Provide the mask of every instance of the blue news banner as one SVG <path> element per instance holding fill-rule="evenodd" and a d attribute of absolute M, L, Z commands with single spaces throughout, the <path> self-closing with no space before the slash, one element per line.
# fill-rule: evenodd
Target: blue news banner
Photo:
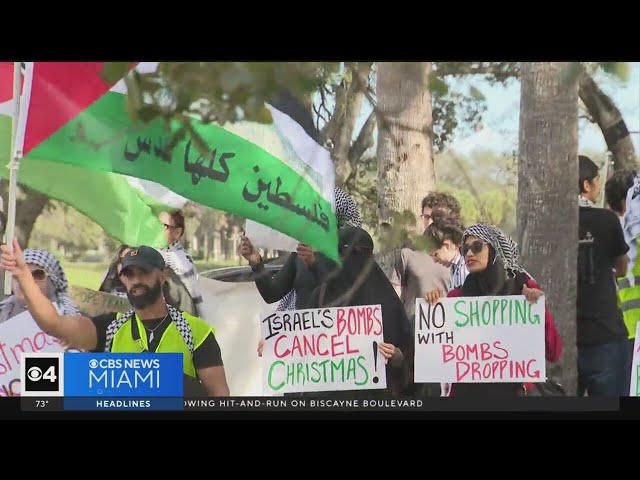
<path fill-rule="evenodd" d="M 618 399 L 593 397 L 555 397 L 519 398 L 501 401 L 493 398 L 490 402 L 480 402 L 476 399 L 434 398 L 382 398 L 374 394 L 369 398 L 343 399 L 326 396 L 313 398 L 279 397 L 254 397 L 184 398 L 183 354 L 165 353 L 117 354 L 109 353 L 22 353 L 20 377 L 21 389 L 21 406 L 23 411 L 48 411 L 63 410 L 86 411 L 124 410 L 141 411 L 209 410 L 218 411 L 316 411 L 320 410 L 345 411 L 547 411 L 617 411 L 619 407 Z"/>
<path fill-rule="evenodd" d="M 154 353 L 132 354 L 98 353 L 24 353 L 21 365 L 21 396 L 33 403 L 36 396 L 35 407 L 49 410 L 48 403 L 66 410 L 184 410 L 183 390 L 184 386 L 183 365 L 183 355 L 179 353 Z"/>

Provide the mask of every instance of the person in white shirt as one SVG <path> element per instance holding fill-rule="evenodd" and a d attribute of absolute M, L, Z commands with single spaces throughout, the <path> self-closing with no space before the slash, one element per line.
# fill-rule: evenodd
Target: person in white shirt
<path fill-rule="evenodd" d="M 195 264 L 192 258 L 186 251 L 180 242 L 185 234 L 185 220 L 182 212 L 178 210 L 170 212 L 164 212 L 160 215 L 160 219 L 163 223 L 168 247 L 159 250 L 163 257 L 167 266 L 171 268 L 178 276 L 188 291 L 190 296 L 198 313 L 203 300 L 197 286 L 198 274 Z"/>
<path fill-rule="evenodd" d="M 429 253 L 434 260 L 440 264 L 450 269 L 451 277 L 451 284 L 449 289 L 446 293 L 440 290 L 429 291 L 424 297 L 428 300 L 436 294 L 436 299 L 445 296 L 448 291 L 461 288 L 469 272 L 468 271 L 463 257 L 460 252 L 460 248 L 462 243 L 464 228 L 459 217 L 439 212 L 434 212 L 432 218 L 432 222 L 423 233 L 429 244 Z"/>

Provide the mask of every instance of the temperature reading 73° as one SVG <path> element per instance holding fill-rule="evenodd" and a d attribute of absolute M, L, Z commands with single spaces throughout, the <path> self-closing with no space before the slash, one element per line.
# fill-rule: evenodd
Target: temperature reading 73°
<path fill-rule="evenodd" d="M 63 397 L 48 398 L 26 397 L 21 397 L 21 411 L 58 411 L 63 409 Z"/>

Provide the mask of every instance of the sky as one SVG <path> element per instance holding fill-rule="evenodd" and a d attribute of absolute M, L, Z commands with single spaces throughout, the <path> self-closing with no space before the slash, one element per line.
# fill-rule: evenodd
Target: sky
<path fill-rule="evenodd" d="M 465 92 L 472 86 L 476 87 L 486 98 L 487 109 L 483 117 L 481 128 L 475 132 L 455 133 L 448 147 L 461 155 L 468 155 L 475 150 L 489 150 L 499 153 L 510 153 L 518 148 L 518 139 L 520 92 L 520 81 L 512 80 L 505 85 L 497 84 L 493 86 L 479 76 L 475 76 L 456 80 L 455 89 Z M 615 104 L 620 109 L 630 133 L 635 146 L 636 153 L 640 153 L 640 121 L 640 62 L 629 63 L 630 75 L 625 83 L 599 71 L 594 78 L 602 90 L 612 98 Z M 599 127 L 585 119 L 581 119 L 579 133 L 579 151 L 602 152 L 603 156 L 606 151 L 606 144 Z M 359 131 L 371 110 L 367 104 L 358 120 L 355 134 Z"/>
<path fill-rule="evenodd" d="M 483 129 L 468 136 L 456 135 L 450 145 L 451 149 L 461 154 L 469 154 L 475 149 L 487 149 L 503 153 L 517 150 L 518 139 L 520 92 L 520 82 L 516 80 L 509 82 L 506 86 L 498 85 L 492 86 L 480 78 L 461 81 L 461 87 L 474 85 L 486 96 L 487 108 L 483 121 Z M 632 62 L 630 66 L 629 80 L 625 83 L 599 71 L 595 78 L 601 89 L 612 98 L 615 104 L 620 110 L 630 132 L 640 131 L 640 62 Z M 606 144 L 599 127 L 585 119 L 581 119 L 579 133 L 579 151 L 589 151 L 606 152 Z M 640 134 L 634 132 L 631 136 L 637 152 L 640 152 Z"/>

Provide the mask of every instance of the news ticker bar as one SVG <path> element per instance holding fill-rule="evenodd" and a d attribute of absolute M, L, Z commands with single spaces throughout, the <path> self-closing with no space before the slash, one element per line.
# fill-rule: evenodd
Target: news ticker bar
<path fill-rule="evenodd" d="M 620 407 L 618 398 L 562 397 L 539 397 L 504 399 L 492 399 L 485 401 L 478 399 L 431 398 L 415 399 L 382 399 L 378 398 L 364 399 L 345 399 L 289 397 L 245 397 L 199 398 L 164 397 L 139 398 L 127 397 L 113 398 L 91 397 L 21 397 L 21 411 L 28 411 L 213 411 L 251 411 L 262 412 L 285 411 L 341 411 L 345 412 L 364 411 L 461 411 L 546 411 L 575 412 L 618 411 Z"/>

